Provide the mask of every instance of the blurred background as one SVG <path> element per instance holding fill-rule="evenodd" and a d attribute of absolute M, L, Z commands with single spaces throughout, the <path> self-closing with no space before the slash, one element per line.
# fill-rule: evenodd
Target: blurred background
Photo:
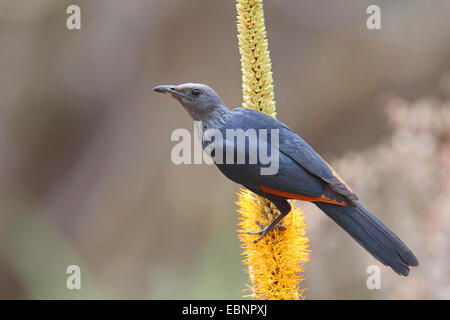
<path fill-rule="evenodd" d="M 154 85 L 200 82 L 212 85 L 231 109 L 241 104 L 241 80 L 234 1 L 178 0 L 0 0 L 0 299 L 106 298 L 145 299 L 241 299 L 248 280 L 242 264 L 237 233 L 236 193 L 240 187 L 225 178 L 213 165 L 175 165 L 170 161 L 172 131 L 177 128 L 193 129 L 191 120 L 178 103 L 152 91 Z M 306 268 L 307 299 L 450 299 L 450 1 L 358 1 L 307 1 L 265 1 L 265 15 L 273 68 L 278 117 L 301 135 L 332 164 L 365 204 L 414 251 L 421 264 L 405 279 L 377 262 L 328 218 L 311 205 L 297 202 L 306 212 L 312 257 Z M 82 30 L 66 29 L 66 8 L 73 3 L 81 7 Z M 380 4 L 382 30 L 366 29 L 367 5 Z M 80 265 L 82 290 L 66 290 L 67 265 Z M 366 269 L 370 264 L 381 265 L 381 290 L 368 290 Z"/>

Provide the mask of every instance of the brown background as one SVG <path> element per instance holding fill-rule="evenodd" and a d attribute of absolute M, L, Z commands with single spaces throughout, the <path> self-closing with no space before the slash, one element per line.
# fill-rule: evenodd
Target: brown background
<path fill-rule="evenodd" d="M 176 102 L 152 91 L 154 85 L 200 82 L 213 86 L 230 108 L 241 103 L 241 80 L 234 1 L 178 0 L 73 0 L 0 0 L 0 298 L 78 298 L 213 299 L 240 298 L 247 280 L 238 247 L 235 204 L 238 186 L 224 178 L 214 166 L 194 165 L 175 166 L 170 159 L 172 131 L 177 128 L 192 128 L 191 119 Z M 305 138 L 318 152 L 331 161 L 367 150 L 391 137 L 384 108 L 394 96 L 408 102 L 431 96 L 440 101 L 449 100 L 450 41 L 450 1 L 306 1 L 265 1 L 265 13 L 273 68 L 278 117 Z M 367 290 L 366 285 L 366 267 L 377 262 L 325 217 L 306 206 L 312 249 L 312 262 L 307 265 L 306 298 L 450 298 L 450 283 L 448 234 L 428 228 L 424 211 L 416 210 L 414 229 L 407 228 L 411 212 L 400 204 L 393 213 L 375 211 L 418 255 L 421 265 L 405 280 L 382 266 L 382 290 Z M 82 272 L 82 291 L 70 291 L 65 288 L 66 268 L 72 264 L 80 265 Z M 380 4 L 382 11 L 382 30 L 371 31 L 366 28 L 366 9 L 369 4 Z M 66 7 L 71 4 L 79 4 L 82 11 L 82 30 L 66 30 Z M 381 200 L 356 183 L 355 189 L 373 210 Z M 443 247 L 436 247 L 427 242 L 432 234 L 441 234 Z M 395 202 L 397 188 L 382 200 Z M 430 177 L 425 176 L 414 183 L 425 185 Z M 422 209 L 420 198 L 412 207 Z M 450 216 L 448 205 L 444 216 Z M 365 166 L 373 166 L 369 158 Z M 342 173 L 344 179 L 352 174 Z"/>

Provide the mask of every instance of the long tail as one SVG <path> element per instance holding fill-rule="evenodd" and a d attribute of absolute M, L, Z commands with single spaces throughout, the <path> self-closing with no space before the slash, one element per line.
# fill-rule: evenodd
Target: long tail
<path fill-rule="evenodd" d="M 316 205 L 348 233 L 363 247 L 377 259 L 385 265 L 389 266 L 396 272 L 404 276 L 409 275 L 409 266 L 418 266 L 418 261 L 410 249 L 390 230 L 379 220 L 373 215 L 358 203 L 356 207 L 345 207 L 327 203 L 315 202 Z"/>

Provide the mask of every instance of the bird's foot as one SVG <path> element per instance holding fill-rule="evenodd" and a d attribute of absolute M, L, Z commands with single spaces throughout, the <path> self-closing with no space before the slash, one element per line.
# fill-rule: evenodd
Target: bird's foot
<path fill-rule="evenodd" d="M 264 237 L 269 232 L 275 229 L 284 230 L 286 230 L 286 227 L 282 225 L 274 225 L 270 224 L 267 226 L 265 226 L 258 221 L 255 221 L 255 223 L 263 230 L 252 232 L 246 232 L 247 234 L 251 234 L 260 235 L 260 237 L 252 242 L 255 243 L 256 243 Z"/>
<path fill-rule="evenodd" d="M 275 229 L 282 230 L 286 230 L 286 227 L 284 225 L 280 224 L 272 228 Z M 256 224 L 261 228 L 263 229 L 267 227 L 266 226 L 265 226 L 261 223 L 259 221 L 255 221 L 255 225 Z M 263 231 L 260 231 L 257 233 L 261 232 Z M 268 227 L 271 227 L 269 226 L 271 225 L 267 226 Z"/>

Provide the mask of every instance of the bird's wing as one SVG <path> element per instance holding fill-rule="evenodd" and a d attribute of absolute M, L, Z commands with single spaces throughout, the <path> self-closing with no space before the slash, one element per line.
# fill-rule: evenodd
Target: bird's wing
<path fill-rule="evenodd" d="M 280 128 L 280 151 L 288 156 L 311 173 L 322 179 L 328 183 L 332 189 L 341 194 L 354 201 L 359 200 L 353 192 L 352 190 L 344 181 L 326 161 L 307 143 L 303 139 L 290 129 L 286 127 Z"/>
<path fill-rule="evenodd" d="M 353 201 L 359 200 L 353 191 L 334 170 L 312 147 L 297 134 L 281 122 L 260 112 L 254 110 L 242 108 L 233 109 L 233 121 L 238 122 L 237 126 L 245 130 L 246 128 L 265 129 L 279 129 L 279 144 L 278 148 L 281 153 L 287 156 L 310 173 L 324 181 L 335 191 L 340 194 Z"/>

